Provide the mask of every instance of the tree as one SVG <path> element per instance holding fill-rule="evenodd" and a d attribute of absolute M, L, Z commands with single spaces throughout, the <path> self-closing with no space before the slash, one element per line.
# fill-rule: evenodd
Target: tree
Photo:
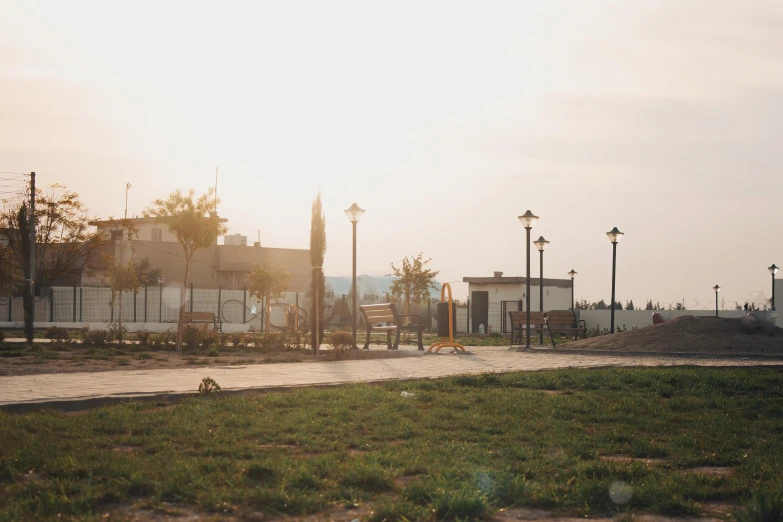
<path fill-rule="evenodd" d="M 158 280 L 162 275 L 162 269 L 158 268 L 153 269 L 149 259 L 145 257 L 141 259 L 138 263 L 134 263 L 134 270 L 141 286 L 153 286 L 158 284 Z"/>
<path fill-rule="evenodd" d="M 627 310 L 632 310 L 636 309 L 634 307 L 633 300 L 629 300 L 631 301 L 627 301 L 625 308 Z"/>
<path fill-rule="evenodd" d="M 614 306 L 613 308 L 616 310 L 623 310 L 623 307 L 621 302 L 619 301 L 615 301 Z"/>
<path fill-rule="evenodd" d="M 177 336 L 177 351 L 181 353 L 185 304 L 185 292 L 189 279 L 190 264 L 196 250 L 205 248 L 216 243 L 217 237 L 225 233 L 227 229 L 221 222 L 216 213 L 211 211 L 219 200 L 214 199 L 214 189 L 210 189 L 196 199 L 195 191 L 191 189 L 187 194 L 183 194 L 181 190 L 177 190 L 169 195 L 167 199 L 156 199 L 144 213 L 145 217 L 155 217 L 156 221 L 167 225 L 169 230 L 175 235 L 183 250 L 185 262 L 183 284 L 181 291 L 180 308 Z"/>
<path fill-rule="evenodd" d="M 411 259 L 407 257 L 403 258 L 401 267 L 397 268 L 391 263 L 392 270 L 397 279 L 390 284 L 390 295 L 393 300 L 404 300 L 403 314 L 410 314 L 410 303 L 420 304 L 429 300 L 430 296 L 430 289 L 436 289 L 434 278 L 439 272 L 424 268 L 432 259 L 422 260 L 423 254 L 421 253 Z M 404 324 L 408 324 L 408 318 L 404 319 Z"/>
<path fill-rule="evenodd" d="M 250 273 L 248 277 L 248 288 L 250 295 L 264 299 L 266 314 L 265 329 L 265 333 L 270 333 L 270 323 L 271 303 L 273 299 L 278 300 L 283 297 L 288 287 L 290 276 L 283 267 L 272 267 L 267 264 L 263 266 L 255 265 Z"/>
<path fill-rule="evenodd" d="M 106 259 L 107 266 L 106 269 L 106 282 L 111 290 L 112 302 L 112 306 L 118 296 L 119 300 L 119 318 L 118 339 L 121 344 L 123 335 L 122 326 L 122 292 L 135 292 L 142 286 L 138 278 L 135 264 L 131 260 L 126 264 L 120 263 L 115 257 Z"/>
<path fill-rule="evenodd" d="M 70 277 L 79 279 L 91 255 L 98 253 L 108 240 L 107 234 L 99 232 L 91 232 L 86 207 L 81 203 L 77 194 L 58 184 L 52 184 L 44 191 L 36 188 L 35 231 L 36 243 L 35 288 L 50 286 L 59 279 Z M 5 229 L 8 241 L 9 257 L 17 284 L 21 282 L 24 263 L 23 240 L 30 236 L 23 232 L 22 215 L 25 227 L 27 223 L 26 213 L 20 215 L 20 208 L 27 208 L 25 200 L 15 200 L 7 203 L 0 212 L 0 227 Z"/>
<path fill-rule="evenodd" d="M 677 302 L 675 306 L 675 309 L 678 310 L 686 310 L 686 308 L 684 302 Z"/>
<path fill-rule="evenodd" d="M 312 313 L 311 328 L 311 341 L 314 352 L 317 356 L 323 333 L 324 326 L 322 319 L 324 307 L 325 281 L 323 275 L 323 265 L 327 244 L 325 230 L 325 215 L 322 208 L 321 194 L 319 190 L 312 204 L 310 242 L 310 258 L 312 267 L 311 290 Z M 352 310 L 352 314 L 356 314 L 356 310 Z"/>
<path fill-rule="evenodd" d="M 648 299 L 645 309 L 646 310 L 653 310 L 655 309 L 653 304 L 651 300 Z"/>
<path fill-rule="evenodd" d="M 604 310 L 609 308 L 602 298 L 599 301 L 593 304 L 593 309 L 598 310 Z"/>

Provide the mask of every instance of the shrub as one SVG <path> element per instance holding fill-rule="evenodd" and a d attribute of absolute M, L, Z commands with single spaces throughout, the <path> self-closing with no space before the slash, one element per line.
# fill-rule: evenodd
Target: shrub
<path fill-rule="evenodd" d="M 353 337 L 352 333 L 345 331 L 335 331 L 330 335 L 329 342 L 332 347 L 330 354 L 330 360 L 341 360 L 345 359 L 350 351 L 353 347 Z"/>
<path fill-rule="evenodd" d="M 218 383 L 209 377 L 205 377 L 200 384 L 198 390 L 200 394 L 205 395 L 209 395 L 221 391 L 221 388 Z"/>
<path fill-rule="evenodd" d="M 261 340 L 261 347 L 263 351 L 283 351 L 286 347 L 284 338 L 282 334 L 276 333 L 270 333 L 264 335 Z"/>
<path fill-rule="evenodd" d="M 136 338 L 140 345 L 149 345 L 150 341 L 150 337 L 151 335 L 149 331 L 147 330 L 139 330 L 136 334 Z"/>
<path fill-rule="evenodd" d="M 83 329 L 83 346 L 106 346 L 111 339 L 110 333 L 105 330 L 91 330 L 87 329 L 85 332 Z"/>
<path fill-rule="evenodd" d="M 109 336 L 108 341 L 119 341 L 120 337 L 124 339 L 128 331 L 127 326 L 121 325 L 117 322 L 109 324 L 108 331 L 109 329 Z"/>
<path fill-rule="evenodd" d="M 68 330 L 62 327 L 56 326 L 50 326 L 45 332 L 45 338 L 52 340 L 62 341 L 63 340 L 69 340 L 70 336 Z"/>
<path fill-rule="evenodd" d="M 219 349 L 216 347 L 212 347 L 207 350 L 206 355 L 208 357 L 217 357 L 221 354 L 220 353 Z"/>

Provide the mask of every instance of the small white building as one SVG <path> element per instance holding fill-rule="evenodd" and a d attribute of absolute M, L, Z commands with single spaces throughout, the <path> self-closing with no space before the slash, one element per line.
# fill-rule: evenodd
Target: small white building
<path fill-rule="evenodd" d="M 495 272 L 492 277 L 464 277 L 463 282 L 469 283 L 468 294 L 470 301 L 470 332 L 479 332 L 483 323 L 485 331 L 511 332 L 508 311 L 524 311 L 526 304 L 526 277 L 503 277 L 503 272 Z M 543 311 L 567 310 L 572 308 L 572 279 L 553 279 L 543 278 Z M 530 277 L 531 310 L 536 311 L 540 310 L 540 278 Z"/>

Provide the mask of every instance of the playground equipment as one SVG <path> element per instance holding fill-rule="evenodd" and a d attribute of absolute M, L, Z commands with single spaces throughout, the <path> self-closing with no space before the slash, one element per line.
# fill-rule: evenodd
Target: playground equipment
<path fill-rule="evenodd" d="M 449 283 L 443 283 L 441 293 L 441 301 L 438 306 L 439 308 L 447 306 L 447 318 L 448 329 L 442 326 L 441 314 L 439 312 L 438 329 L 438 335 L 441 335 L 441 341 L 435 343 L 429 347 L 428 352 L 436 351 L 437 354 L 441 348 L 450 347 L 461 350 L 465 353 L 465 348 L 461 344 L 454 342 L 454 329 L 455 327 L 453 302 L 451 289 Z M 446 292 L 448 289 L 448 301 L 446 301 Z M 448 337 L 445 336 L 447 333 Z"/>

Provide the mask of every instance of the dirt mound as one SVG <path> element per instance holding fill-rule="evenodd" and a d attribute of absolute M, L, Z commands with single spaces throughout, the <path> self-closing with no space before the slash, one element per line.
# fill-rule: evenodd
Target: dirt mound
<path fill-rule="evenodd" d="M 783 329 L 752 316 L 737 319 L 708 317 L 683 316 L 660 324 L 624 332 L 581 340 L 565 345 L 569 349 L 626 352 L 741 354 L 783 355 Z"/>

